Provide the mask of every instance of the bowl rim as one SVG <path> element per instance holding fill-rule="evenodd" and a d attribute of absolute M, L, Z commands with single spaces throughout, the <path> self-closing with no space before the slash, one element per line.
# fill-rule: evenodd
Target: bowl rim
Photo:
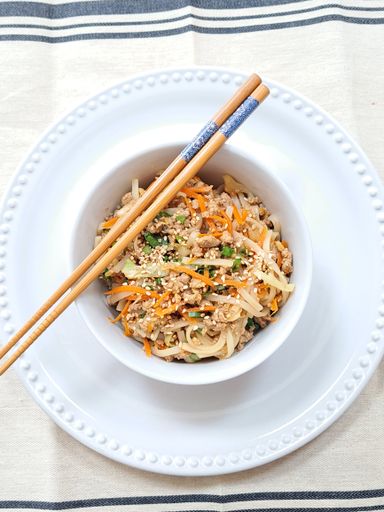
<path fill-rule="evenodd" d="M 123 357 L 110 346 L 91 321 L 87 312 L 86 302 L 86 294 L 80 295 L 75 301 L 76 308 L 84 322 L 98 342 L 109 354 L 129 369 L 152 379 L 170 384 L 187 385 L 201 385 L 214 384 L 235 378 L 255 368 L 264 362 L 281 347 L 295 328 L 301 317 L 306 306 L 311 288 L 313 267 L 313 249 L 308 226 L 303 213 L 294 199 L 287 185 L 274 173 L 264 167 L 262 171 L 280 190 L 283 196 L 288 199 L 289 207 L 295 209 L 295 216 L 298 222 L 301 240 L 305 249 L 307 273 L 300 289 L 300 293 L 292 320 L 286 328 L 284 335 L 280 333 L 280 341 L 274 345 L 270 351 L 266 350 L 266 355 L 255 363 L 251 357 L 235 364 L 232 357 L 221 361 L 230 362 L 220 374 L 215 372 L 206 373 L 204 378 L 196 375 L 194 379 L 185 376 L 181 379 L 174 375 L 172 371 L 162 372 L 153 371 L 148 365 L 138 365 Z M 95 191 L 110 179 L 119 167 L 133 159 L 158 150 L 175 146 L 185 146 L 186 140 L 175 137 L 173 143 L 157 141 L 144 151 L 141 149 L 128 152 L 123 159 L 111 166 L 99 181 L 95 183 L 79 209 L 70 242 L 70 255 L 72 269 L 75 268 L 74 250 L 77 230 L 91 198 Z M 239 146 L 228 144 L 224 148 L 235 154 L 235 156 L 244 158 L 257 168 L 257 159 L 253 156 L 247 145 Z M 147 358 L 142 358 L 145 364 Z M 212 364 L 219 361 L 211 361 Z M 188 365 L 189 368 L 196 365 Z M 252 338 L 249 343 L 254 342 Z"/>

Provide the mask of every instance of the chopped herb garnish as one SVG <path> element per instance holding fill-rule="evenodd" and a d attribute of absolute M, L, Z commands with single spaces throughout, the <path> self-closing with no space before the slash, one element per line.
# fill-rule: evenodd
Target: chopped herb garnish
<path fill-rule="evenodd" d="M 146 241 L 152 248 L 156 247 L 160 245 L 167 245 L 168 243 L 168 239 L 166 236 L 162 237 L 157 236 L 147 232 L 143 235 Z"/>
<path fill-rule="evenodd" d="M 156 279 L 155 277 L 155 281 L 157 285 L 161 285 L 162 283 L 162 279 L 161 277 L 157 277 Z"/>
<path fill-rule="evenodd" d="M 209 277 L 211 278 L 215 277 L 216 273 L 216 270 L 213 268 L 209 268 Z"/>
<path fill-rule="evenodd" d="M 178 243 L 184 242 L 184 237 L 180 235 L 176 235 L 175 238 Z"/>
<path fill-rule="evenodd" d="M 165 262 L 169 262 L 170 260 L 170 256 L 168 255 L 163 255 L 163 261 Z"/>
<path fill-rule="evenodd" d="M 253 318 L 251 317 L 249 317 L 246 324 L 246 329 L 251 330 L 253 330 L 255 327 L 255 322 Z"/>
<path fill-rule="evenodd" d="M 221 255 L 226 258 L 230 258 L 233 254 L 235 251 L 232 247 L 228 246 L 223 246 L 221 249 Z"/>
<path fill-rule="evenodd" d="M 188 316 L 191 318 L 201 318 L 201 313 L 197 311 L 192 311 L 188 313 Z"/>
<path fill-rule="evenodd" d="M 239 269 L 241 265 L 241 258 L 236 258 L 233 262 L 232 267 L 232 271 L 236 271 L 239 270 Z"/>
<path fill-rule="evenodd" d="M 182 224 L 184 224 L 186 219 L 186 216 L 184 215 L 177 215 L 176 218 L 176 220 Z"/>
<path fill-rule="evenodd" d="M 246 248 L 245 247 L 241 247 L 239 251 L 239 254 L 242 256 L 247 256 L 248 252 Z"/>
<path fill-rule="evenodd" d="M 144 237 L 147 243 L 153 248 L 159 245 L 160 245 L 158 238 L 150 233 L 144 233 Z"/>
<path fill-rule="evenodd" d="M 246 324 L 246 329 L 250 330 L 255 334 L 261 329 L 260 325 L 256 322 L 255 322 L 254 318 L 250 317 L 249 317 Z"/>
<path fill-rule="evenodd" d="M 145 245 L 142 250 L 145 253 L 143 254 L 147 254 L 147 255 L 151 253 L 152 249 L 149 245 Z"/>
<path fill-rule="evenodd" d="M 169 213 L 165 211 L 161 211 L 156 215 L 156 219 L 159 219 L 163 217 L 171 217 L 171 213 L 170 215 Z"/>
<path fill-rule="evenodd" d="M 147 313 L 143 312 L 138 316 L 142 319 L 147 315 L 145 314 Z"/>

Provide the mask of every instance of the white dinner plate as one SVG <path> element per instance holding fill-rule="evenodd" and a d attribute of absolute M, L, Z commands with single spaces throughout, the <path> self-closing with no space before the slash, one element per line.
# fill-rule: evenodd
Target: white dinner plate
<path fill-rule="evenodd" d="M 307 306 L 296 328 L 281 348 L 260 366 L 238 378 L 206 386 L 179 386 L 157 382 L 133 372 L 114 359 L 94 338 L 73 304 L 24 355 L 17 365 L 19 375 L 34 399 L 60 427 L 84 444 L 117 461 L 148 470 L 177 475 L 211 475 L 237 471 L 270 462 L 302 446 L 332 424 L 356 398 L 378 364 L 383 352 L 384 307 L 383 268 L 384 209 L 382 186 L 374 169 L 358 145 L 330 116 L 301 95 L 269 80 L 271 96 L 231 139 L 233 146 L 253 146 L 261 166 L 278 175 L 288 186 L 303 210 L 310 230 L 314 256 L 312 288 Z M 169 131 L 190 139 L 245 78 L 229 69 L 191 68 L 140 75 L 92 97 L 50 128 L 20 166 L 3 199 L 0 230 L 0 303 L 3 334 L 12 335 L 62 281 L 71 269 L 70 241 L 83 178 L 117 145 L 126 144 L 128 157 L 134 138 Z M 100 169 L 94 180 L 104 179 Z"/>

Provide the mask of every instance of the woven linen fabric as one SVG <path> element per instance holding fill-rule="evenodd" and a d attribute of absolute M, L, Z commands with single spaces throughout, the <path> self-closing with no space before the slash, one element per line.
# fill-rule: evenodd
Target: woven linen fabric
<path fill-rule="evenodd" d="M 90 95 L 136 73 L 165 66 L 210 65 L 230 66 L 248 73 L 255 71 L 292 87 L 315 101 L 336 118 L 358 141 L 384 178 L 384 2 L 380 0 L 298 1 L 280 0 L 132 1 L 31 2 L 27 1 L 0 2 L 0 190 L 4 189 L 8 179 L 39 135 L 51 123 Z M 0 379 L 0 510 L 15 510 L 194 511 L 290 510 L 364 511 L 384 510 L 384 367 L 382 363 L 368 385 L 347 412 L 330 428 L 313 441 L 291 454 L 270 464 L 236 474 L 206 478 L 181 478 L 148 473 L 118 464 L 86 448 L 57 427 L 38 407 L 25 391 L 13 369 Z"/>

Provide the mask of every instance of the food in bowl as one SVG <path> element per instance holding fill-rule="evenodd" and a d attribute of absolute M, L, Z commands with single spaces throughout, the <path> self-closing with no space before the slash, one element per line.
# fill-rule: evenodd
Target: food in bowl
<path fill-rule="evenodd" d="M 107 285 L 106 295 L 108 304 L 118 312 L 112 323 L 120 322 L 126 336 L 131 337 L 142 343 L 147 355 L 153 354 L 169 361 L 178 360 L 192 363 L 208 358 L 224 359 L 243 348 L 257 332 L 276 320 L 275 315 L 288 299 L 295 285 L 288 280 L 293 269 L 292 258 L 287 242 L 281 239 L 281 228 L 279 220 L 267 210 L 260 199 L 230 176 L 225 174 L 222 185 L 216 188 L 196 177 L 192 179 L 127 248 L 123 253 L 108 266 L 101 277 Z M 115 211 L 99 225 L 95 243 L 96 245 L 124 213 L 128 211 L 143 192 L 135 178 L 131 191 L 125 194 Z"/>

